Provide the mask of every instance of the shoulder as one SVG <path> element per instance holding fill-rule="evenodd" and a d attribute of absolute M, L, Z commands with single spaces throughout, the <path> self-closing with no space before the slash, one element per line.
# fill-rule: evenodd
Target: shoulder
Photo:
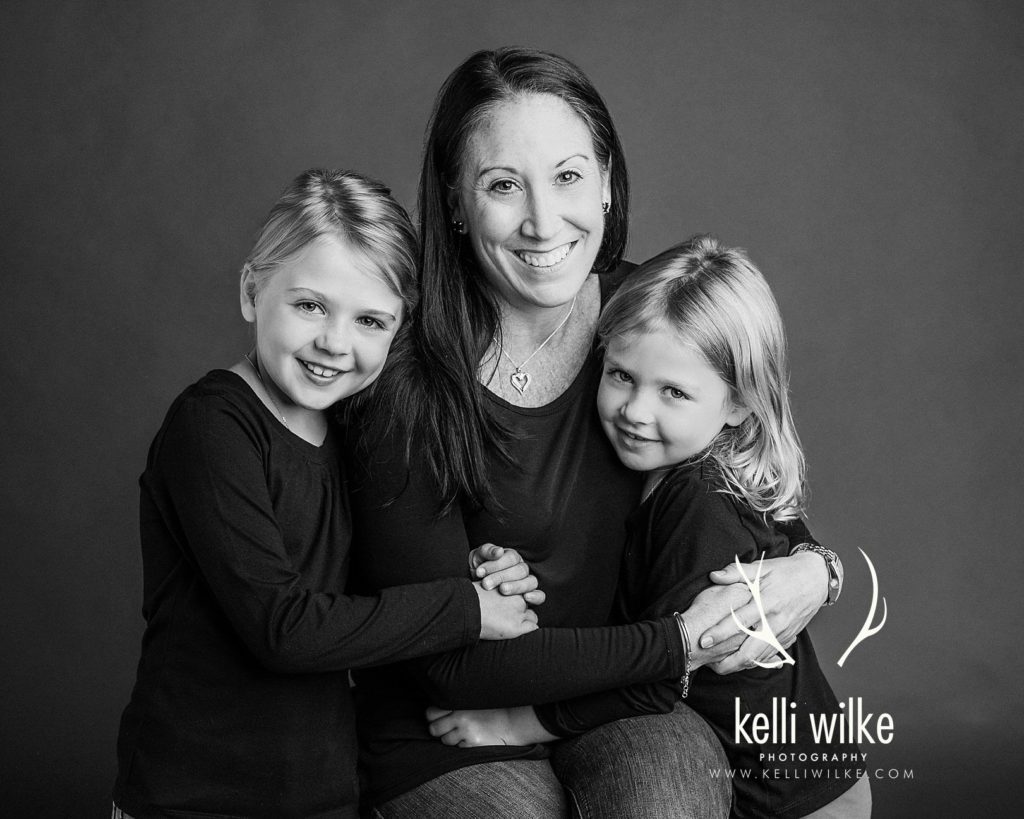
<path fill-rule="evenodd" d="M 725 485 L 712 462 L 705 461 L 675 467 L 665 478 L 652 495 L 652 515 L 656 524 L 682 530 L 697 538 L 711 530 L 728 531 L 750 530 L 751 516 L 745 513 L 745 505 L 732 495 L 724 490 Z"/>
<path fill-rule="evenodd" d="M 181 392 L 171 404 L 154 444 L 172 442 L 187 449 L 197 446 L 221 448 L 243 436 L 248 439 L 264 438 L 268 423 L 260 401 L 241 377 L 226 370 L 213 370 Z"/>

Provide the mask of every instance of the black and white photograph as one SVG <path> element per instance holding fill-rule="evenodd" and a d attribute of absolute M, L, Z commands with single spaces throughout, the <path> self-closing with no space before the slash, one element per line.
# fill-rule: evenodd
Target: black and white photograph
<path fill-rule="evenodd" d="M 0 803 L 6 816 L 142 819 L 201 817 L 432 819 L 750 819 L 1015 816 L 1023 799 L 1024 703 L 1020 649 L 1024 377 L 1024 7 L 1004 0 L 760 2 L 485 2 L 13 0 L 0 6 L 0 267 L 3 271 L 3 555 Z"/>

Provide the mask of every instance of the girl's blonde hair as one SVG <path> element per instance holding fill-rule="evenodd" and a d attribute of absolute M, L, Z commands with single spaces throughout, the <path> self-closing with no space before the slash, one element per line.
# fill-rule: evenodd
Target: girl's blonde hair
<path fill-rule="evenodd" d="M 726 483 L 725 491 L 747 502 L 751 507 L 778 520 L 792 519 L 803 511 L 805 500 L 805 462 L 795 429 L 789 401 L 785 335 L 779 309 L 765 279 L 741 249 L 722 247 L 714 237 L 701 234 L 654 257 L 630 274 L 603 311 L 597 333 L 605 345 L 612 337 L 667 328 L 697 348 L 728 385 L 733 402 L 750 412 L 738 427 L 725 427 L 704 454 L 715 461 Z"/>
<path fill-rule="evenodd" d="M 378 181 L 351 171 L 312 169 L 301 173 L 283 192 L 270 211 L 244 264 L 243 270 L 252 273 L 246 292 L 251 299 L 260 290 L 279 265 L 314 241 L 325 236 L 333 236 L 341 239 L 365 256 L 376 268 L 381 278 L 403 302 L 405 316 L 409 315 L 418 300 L 417 270 L 418 244 L 416 233 L 405 210 L 393 197 L 390 190 Z"/>

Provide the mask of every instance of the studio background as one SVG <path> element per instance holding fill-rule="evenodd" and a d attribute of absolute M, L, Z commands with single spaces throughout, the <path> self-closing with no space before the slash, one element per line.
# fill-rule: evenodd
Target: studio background
<path fill-rule="evenodd" d="M 248 339 L 237 303 L 237 270 L 263 217 L 284 184 L 306 166 L 346 166 L 380 177 L 412 208 L 423 132 L 435 92 L 448 72 L 473 50 L 517 43 L 555 51 L 578 63 L 603 93 L 620 131 L 634 184 L 629 258 L 637 262 L 700 230 L 747 248 L 770 279 L 787 320 L 792 352 L 794 405 L 810 465 L 812 531 L 843 554 L 848 573 L 844 599 L 812 624 L 819 657 L 840 699 L 862 697 L 866 711 L 891 713 L 896 728 L 890 745 L 865 745 L 869 770 L 898 771 L 900 778 L 873 780 L 876 817 L 1010 815 L 1024 794 L 1017 766 L 1024 745 L 1020 616 L 1022 340 L 1024 12 L 1016 2 L 506 3 L 450 2 L 177 3 L 9 2 L 0 6 L 0 198 L 0 241 L 3 404 L 0 791 L 6 815 L 108 816 L 118 718 L 131 689 L 142 629 L 136 486 L 149 443 L 174 395 L 209 369 L 239 360 Z M 867 618 L 872 584 L 858 546 L 871 557 L 888 607 L 888 622 L 838 669 L 836 661 Z"/>

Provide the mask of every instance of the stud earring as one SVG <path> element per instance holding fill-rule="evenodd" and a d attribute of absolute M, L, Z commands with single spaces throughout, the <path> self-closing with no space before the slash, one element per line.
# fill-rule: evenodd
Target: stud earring
<path fill-rule="evenodd" d="M 610 211 L 611 204 L 607 201 L 606 201 L 602 203 L 602 210 L 604 214 L 608 214 Z"/>
<path fill-rule="evenodd" d="M 451 228 L 454 233 L 461 235 L 465 235 L 466 231 L 464 221 L 453 218 L 451 222 Z"/>

